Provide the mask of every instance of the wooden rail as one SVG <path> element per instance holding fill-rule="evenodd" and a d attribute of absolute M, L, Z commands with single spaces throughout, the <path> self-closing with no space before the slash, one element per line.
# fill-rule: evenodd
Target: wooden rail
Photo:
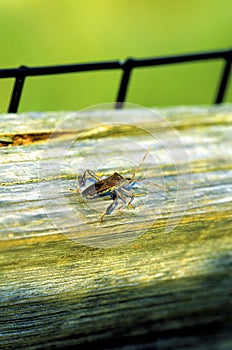
<path fill-rule="evenodd" d="M 231 249 L 232 245 L 232 159 L 231 150 L 232 106 L 204 107 L 152 110 L 102 111 L 69 114 L 51 113 L 3 116 L 0 123 L 2 148 L 0 153 L 1 165 L 0 180 L 1 194 L 0 217 L 0 342 L 2 349 L 23 349 L 84 348 L 88 345 L 98 349 L 121 349 L 127 346 L 133 349 L 232 349 L 231 321 L 232 261 Z M 100 223 L 99 216 L 110 200 L 85 201 L 80 195 L 69 191 L 77 185 L 77 175 L 82 167 L 90 167 L 103 177 L 117 171 L 128 177 L 133 171 L 148 147 L 150 152 L 137 176 L 165 186 L 170 190 L 165 194 L 150 184 L 138 183 L 132 188 L 134 193 L 142 195 L 134 198 L 134 209 L 122 208 L 122 216 L 116 209 Z"/>

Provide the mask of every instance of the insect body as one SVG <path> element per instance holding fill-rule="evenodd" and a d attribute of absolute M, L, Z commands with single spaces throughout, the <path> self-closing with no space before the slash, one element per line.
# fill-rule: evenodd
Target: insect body
<path fill-rule="evenodd" d="M 78 177 L 78 188 L 73 192 L 79 192 L 81 186 L 85 185 L 86 180 L 87 176 L 88 176 L 96 180 L 96 182 L 89 186 L 82 192 L 82 196 L 87 199 L 93 199 L 99 197 L 110 196 L 113 201 L 100 216 L 100 221 L 103 221 L 104 216 L 111 213 L 118 204 L 118 199 L 122 200 L 122 204 L 118 207 L 118 211 L 124 205 L 133 208 L 131 204 L 135 196 L 135 195 L 132 191 L 128 189 L 129 184 L 136 182 L 148 182 L 144 180 L 138 180 L 134 179 L 136 174 L 140 168 L 146 157 L 150 149 L 148 149 L 143 158 L 141 162 L 134 172 L 132 176 L 127 178 L 123 176 L 116 172 L 112 175 L 106 178 L 102 179 L 95 174 L 92 170 L 87 169 L 83 174 Z M 157 184 L 151 183 L 154 185 L 166 191 L 164 187 Z M 127 197 L 130 198 L 127 204 Z"/>
<path fill-rule="evenodd" d="M 97 182 L 91 185 L 85 189 L 82 193 L 82 194 L 85 198 L 90 199 L 95 198 L 101 194 L 102 194 L 114 191 L 118 185 L 125 181 L 124 177 L 116 172 L 112 175 L 104 179 L 100 179 L 95 173 L 90 170 L 86 170 L 82 177 L 79 177 L 78 181 L 80 187 L 83 183 L 83 180 L 86 176 L 88 174 L 97 180 Z"/>

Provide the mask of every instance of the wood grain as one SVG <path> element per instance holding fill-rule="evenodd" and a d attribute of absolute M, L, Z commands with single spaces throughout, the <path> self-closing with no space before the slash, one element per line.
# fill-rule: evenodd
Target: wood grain
<path fill-rule="evenodd" d="M 0 152 L 1 173 L 0 178 L 1 193 L 0 206 L 0 302 L 0 348 L 5 349 L 46 349 L 70 347 L 84 348 L 88 345 L 98 349 L 232 349 L 231 327 L 232 261 L 232 155 L 231 150 L 232 106 L 218 107 L 185 107 L 155 110 L 89 111 L 78 113 L 54 113 L 14 115 L 3 115 L 0 124 L 2 146 Z M 138 183 L 133 186 L 133 192 L 142 195 L 134 198 L 134 209 L 123 208 L 121 216 L 115 209 L 101 224 L 98 217 L 110 202 L 106 199 L 92 202 L 83 201 L 82 196 L 69 191 L 77 185 L 77 175 L 82 168 L 92 168 L 103 178 L 118 170 L 123 176 L 131 176 L 149 146 L 151 151 L 138 174 L 138 178 L 164 185 L 170 190 L 166 193 L 150 184 Z M 27 142 L 13 143 L 14 135 L 22 135 Z M 48 138 L 29 138 L 23 135 L 48 135 Z"/>

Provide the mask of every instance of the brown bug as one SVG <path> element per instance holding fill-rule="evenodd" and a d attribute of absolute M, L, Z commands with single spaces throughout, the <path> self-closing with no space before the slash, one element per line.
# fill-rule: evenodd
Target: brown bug
<path fill-rule="evenodd" d="M 124 187 L 129 187 L 129 184 L 136 182 L 144 182 L 149 183 L 148 181 L 142 180 L 136 180 L 135 177 L 136 174 L 141 167 L 150 149 L 148 149 L 143 158 L 131 177 L 124 177 L 116 172 L 112 175 L 103 179 L 98 176 L 91 170 L 87 169 L 83 174 L 78 177 L 78 186 L 76 190 L 71 190 L 74 192 L 79 192 L 81 186 L 85 185 L 87 176 L 96 180 L 96 182 L 85 188 L 81 194 L 84 198 L 89 199 L 93 199 L 99 197 L 110 196 L 113 201 L 106 209 L 101 215 L 99 220 L 102 222 L 105 215 L 110 214 L 118 205 L 118 198 L 123 202 L 118 209 L 119 210 L 124 205 L 133 208 L 131 204 L 133 200 L 136 195 L 131 191 Z M 160 185 L 154 183 L 150 183 L 156 186 L 165 191 L 167 191 L 167 189 Z M 128 204 L 126 197 L 130 197 Z"/>

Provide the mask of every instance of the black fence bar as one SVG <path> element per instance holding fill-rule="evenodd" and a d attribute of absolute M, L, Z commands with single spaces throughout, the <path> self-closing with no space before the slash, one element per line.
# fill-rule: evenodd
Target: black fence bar
<path fill-rule="evenodd" d="M 222 103 L 225 93 L 228 83 L 230 73 L 231 69 L 231 65 L 232 63 L 231 59 L 229 60 L 227 60 L 225 65 L 221 80 L 217 95 L 215 102 L 217 104 L 218 104 Z"/>
<path fill-rule="evenodd" d="M 231 59 L 232 49 L 228 50 L 224 50 L 218 51 L 206 52 L 191 54 L 179 55 L 164 57 L 151 58 L 145 59 L 141 59 L 133 60 L 134 64 L 133 68 L 139 67 L 143 67 L 154 66 L 172 64 L 183 63 L 206 60 L 220 59 L 221 58 L 227 59 Z"/>
<path fill-rule="evenodd" d="M 104 70 L 120 69 L 123 64 L 119 61 L 108 61 L 110 62 L 105 62 L 87 63 L 81 64 L 59 65 L 55 66 L 33 67 L 29 67 L 25 66 L 18 68 L 4 69 L 0 69 L 0 78 L 16 78 L 24 73 L 24 75 L 29 77 L 34 76 L 39 76 L 59 74 L 62 74 L 91 71 Z"/>
<path fill-rule="evenodd" d="M 17 113 L 17 111 L 18 107 L 22 92 L 23 86 L 25 79 L 25 77 L 17 77 L 15 81 L 15 82 L 14 86 L 10 103 L 8 110 L 8 113 Z"/>
<path fill-rule="evenodd" d="M 219 103 L 223 102 L 227 87 L 231 68 L 232 58 L 232 49 L 224 50 L 198 53 L 181 55 L 140 59 L 134 59 L 132 58 L 125 61 L 113 61 L 77 64 L 53 66 L 37 67 L 30 67 L 22 66 L 18 68 L 6 69 L 0 69 L 0 79 L 9 78 L 16 78 L 8 111 L 8 113 L 17 113 L 25 77 L 73 73 L 82 72 L 104 70 L 123 70 L 123 74 L 118 91 L 115 106 L 115 108 L 122 108 L 125 101 L 131 75 L 133 69 L 137 68 L 148 67 L 197 61 L 219 59 L 225 59 L 226 63 L 224 71 L 223 71 L 215 103 Z"/>
<path fill-rule="evenodd" d="M 123 73 L 120 85 L 118 92 L 117 101 L 116 99 L 115 108 L 117 109 L 122 109 L 126 98 L 126 96 L 128 89 L 129 82 L 133 66 L 133 59 L 129 59 L 124 63 L 123 68 Z"/>
<path fill-rule="evenodd" d="M 22 65 L 19 69 L 20 74 L 16 78 L 12 93 L 12 95 L 10 103 L 8 110 L 8 113 L 16 113 L 18 108 L 18 107 L 22 92 L 25 79 L 25 76 L 24 71 L 25 67 L 23 66 Z"/>

